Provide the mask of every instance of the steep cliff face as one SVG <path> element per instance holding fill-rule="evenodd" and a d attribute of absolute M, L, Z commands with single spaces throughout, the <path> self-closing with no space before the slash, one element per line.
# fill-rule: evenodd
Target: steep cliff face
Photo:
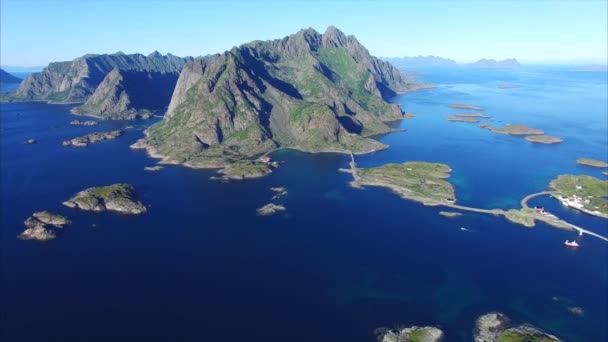
<path fill-rule="evenodd" d="M 147 137 L 133 146 L 146 148 L 154 155 L 162 157 L 168 162 L 183 163 L 199 167 L 221 166 L 232 161 L 266 152 L 278 146 L 288 146 L 310 151 L 340 151 L 367 152 L 383 148 L 382 144 L 365 136 L 391 130 L 384 122 L 402 118 L 400 107 L 385 102 L 386 98 L 407 87 L 400 74 L 393 66 L 374 57 L 352 36 L 348 36 L 331 26 L 323 35 L 309 28 L 282 39 L 270 41 L 254 41 L 218 55 L 209 56 L 185 65 L 180 75 L 165 118 L 147 131 Z"/>
<path fill-rule="evenodd" d="M 146 118 L 153 114 L 164 112 L 169 104 L 178 76 L 176 73 L 167 73 L 133 70 L 125 70 L 113 69 L 98 86 L 95 91 L 83 105 L 73 108 L 72 113 L 93 116 L 105 119 L 125 119 Z"/>
<path fill-rule="evenodd" d="M 121 53 L 106 55 L 85 55 L 72 61 L 51 63 L 42 72 L 33 74 L 24 80 L 12 100 L 43 100 L 55 103 L 84 102 L 94 93 L 97 87 L 112 70 L 136 70 L 154 73 L 170 73 L 178 75 L 185 64 L 193 58 L 180 58 L 170 54 L 163 56 L 156 52 L 146 56 L 139 54 L 128 55 Z"/>

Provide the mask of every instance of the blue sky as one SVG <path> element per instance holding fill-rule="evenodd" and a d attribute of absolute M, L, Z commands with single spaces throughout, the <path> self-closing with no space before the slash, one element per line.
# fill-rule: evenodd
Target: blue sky
<path fill-rule="evenodd" d="M 607 0 L 600 0 L 422 1 L 291 1 L 287 0 L 237 1 L 138 1 L 0 0 L 0 64 L 22 66 L 45 65 L 52 61 L 69 60 L 87 53 L 139 52 L 147 54 L 155 50 L 182 56 L 221 52 L 251 40 L 280 38 L 304 28 L 312 27 L 321 32 L 333 24 L 346 33 L 355 35 L 375 56 L 389 56 L 437 55 L 463 61 L 475 60 L 483 57 L 500 59 L 514 57 L 524 61 L 551 62 L 579 60 L 605 62 L 608 48 Z"/>

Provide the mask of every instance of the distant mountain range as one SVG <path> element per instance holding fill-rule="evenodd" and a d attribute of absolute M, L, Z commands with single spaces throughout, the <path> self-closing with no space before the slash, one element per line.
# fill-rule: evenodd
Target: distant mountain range
<path fill-rule="evenodd" d="M 184 65 L 194 59 L 190 57 L 182 58 L 169 54 L 164 56 L 156 51 L 149 55 L 135 54 L 128 55 L 123 53 L 96 55 L 86 55 L 67 62 L 55 62 L 44 68 L 42 72 L 32 74 L 23 81 L 15 94 L 5 97 L 4 100 L 19 101 L 41 100 L 56 103 L 84 102 L 84 104 L 73 109 L 74 113 L 101 117 L 107 119 L 130 119 L 142 116 L 148 116 L 152 113 L 165 110 L 169 103 L 175 84 Z"/>
<path fill-rule="evenodd" d="M 415 57 L 411 57 L 383 58 L 384 60 L 389 62 L 401 69 L 420 67 L 449 67 L 464 66 L 480 68 L 516 68 L 521 66 L 519 62 L 515 59 L 508 59 L 500 61 L 492 59 L 480 59 L 479 61 L 472 63 L 460 64 L 451 59 L 434 56 L 417 56 Z"/>
<path fill-rule="evenodd" d="M 485 58 L 473 63 L 467 64 L 467 66 L 481 68 L 518 68 L 522 65 L 514 58 L 498 61 L 494 59 L 485 59 Z"/>
<path fill-rule="evenodd" d="M 2 69 L 0 69 L 0 82 L 3 83 L 9 84 L 9 83 L 13 84 L 15 83 L 19 83 L 23 80 L 7 72 Z"/>
<path fill-rule="evenodd" d="M 409 57 L 387 58 L 382 58 L 395 66 L 399 68 L 405 68 L 415 66 L 457 66 L 457 62 L 451 59 L 434 56 L 418 56 L 414 57 Z"/>

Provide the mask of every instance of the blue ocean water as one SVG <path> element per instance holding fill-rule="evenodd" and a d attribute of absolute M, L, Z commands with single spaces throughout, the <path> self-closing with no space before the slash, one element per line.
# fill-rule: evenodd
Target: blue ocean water
<path fill-rule="evenodd" d="M 71 105 L 51 105 L 40 103 L 4 103 L 0 105 L 1 173 L 2 341 L 105 341 L 109 340 L 188 341 L 374 341 L 374 328 L 401 325 L 440 325 L 449 341 L 470 341 L 475 317 L 492 310 L 507 313 L 514 322 L 529 322 L 570 341 L 605 341 L 608 337 L 608 244 L 591 236 L 580 237 L 580 250 L 564 249 L 562 243 L 577 234 L 540 224 L 529 229 L 492 216 L 469 213 L 454 219 L 440 217 L 438 208 L 405 201 L 383 188 L 350 189 L 348 175 L 337 170 L 348 165 L 349 157 L 338 154 L 309 154 L 288 150 L 277 151 L 272 157 L 285 163 L 270 176 L 260 179 L 226 183 L 208 180 L 215 172 L 170 165 L 155 173 L 142 170 L 155 164 L 144 152 L 128 149 L 151 121 L 139 121 L 119 139 L 91 145 L 85 149 L 61 147 L 61 141 L 93 131 L 125 128 L 134 122 L 103 122 L 97 127 L 69 126 Z M 486 208 L 516 208 L 521 197 L 544 189 L 555 175 L 570 173 L 604 177 L 599 170 L 574 163 L 581 156 L 607 159 L 607 74 L 571 72 L 567 68 L 541 67 L 518 70 L 434 69 L 421 70 L 420 80 L 437 84 L 439 88 L 400 95 L 392 100 L 418 116 L 399 125 L 407 130 L 379 137 L 392 148 L 356 158 L 361 167 L 416 160 L 449 163 L 460 204 Z M 137 217 L 103 213 L 86 213 L 64 207 L 60 203 L 84 188 L 117 182 L 133 183 L 150 212 Z M 487 120 L 491 125 L 524 124 L 566 139 L 561 145 L 539 146 L 515 137 L 494 134 L 473 124 L 449 122 L 444 117 L 459 112 L 446 106 L 456 102 L 482 106 L 492 118 Z M 68 215 L 74 222 L 53 241 L 43 244 L 15 239 L 29 214 L 45 209 Z M 543 196 L 532 201 L 574 223 L 607 234 L 607 221 L 565 209 L 553 199 Z M 290 192 L 282 201 L 288 211 L 273 217 L 255 216 L 255 209 L 269 202 L 272 186 L 286 186 Z M 567 312 L 566 303 L 584 308 L 582 318 Z M 22 145 L 29 137 L 39 140 L 35 145 Z M 497 89 L 504 82 L 518 88 Z"/>

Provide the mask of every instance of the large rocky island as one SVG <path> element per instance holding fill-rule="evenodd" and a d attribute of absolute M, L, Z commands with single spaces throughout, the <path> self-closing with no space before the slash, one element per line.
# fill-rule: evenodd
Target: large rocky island
<path fill-rule="evenodd" d="M 132 119 L 138 117 L 148 117 L 154 113 L 162 113 L 167 107 L 180 72 L 185 64 L 193 60 L 191 57 L 182 58 L 169 54 L 165 56 L 155 52 L 147 56 L 140 54 L 132 54 L 128 55 L 123 53 L 82 56 L 71 61 L 50 63 L 42 72 L 32 74 L 23 81 L 15 93 L 2 96 L 3 101 L 45 101 L 51 103 L 84 103 L 72 109 L 72 113 L 93 116 L 105 119 Z"/>
<path fill-rule="evenodd" d="M 131 147 L 146 149 L 152 156 L 161 158 L 163 163 L 177 163 L 200 168 L 224 167 L 231 163 L 263 154 L 279 147 L 289 147 L 311 152 L 345 152 L 364 153 L 378 150 L 387 147 L 368 136 L 392 131 L 385 122 L 404 118 L 400 106 L 387 103 L 386 98 L 408 89 L 408 84 L 393 65 L 373 57 L 353 36 L 347 36 L 334 27 L 329 27 L 323 35 L 310 28 L 284 38 L 270 41 L 256 41 L 236 47 L 223 53 L 205 57 L 187 64 L 181 73 L 167 112 L 162 121 L 146 130 L 146 137 Z"/>
<path fill-rule="evenodd" d="M 136 195 L 135 188 L 129 184 L 112 184 L 114 185 L 89 188 L 78 193 L 62 204 L 71 208 L 76 208 L 87 211 L 114 211 L 126 214 L 142 214 L 147 211 L 146 207 L 136 199 Z"/>

